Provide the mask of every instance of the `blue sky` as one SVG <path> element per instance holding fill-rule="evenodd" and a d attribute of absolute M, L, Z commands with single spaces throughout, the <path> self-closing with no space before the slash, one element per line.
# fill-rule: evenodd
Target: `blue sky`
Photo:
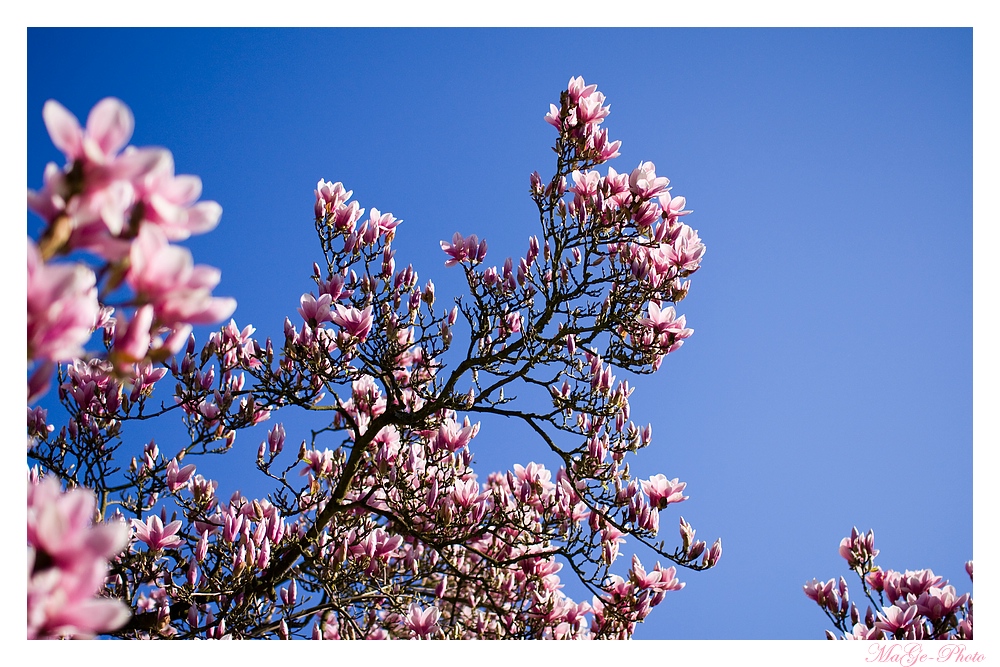
<path fill-rule="evenodd" d="M 705 539 L 724 538 L 723 560 L 712 572 L 685 574 L 686 589 L 668 597 L 636 634 L 636 638 L 807 639 L 822 637 L 826 618 L 801 592 L 803 582 L 848 574 L 836 546 L 853 526 L 874 530 L 883 568 L 935 570 L 963 591 L 971 589 L 962 565 L 973 556 L 972 505 L 972 31 L 968 29 L 390 30 L 32 30 L 28 30 L 28 187 L 39 187 L 45 162 L 59 161 L 40 119 L 44 101 L 54 97 L 81 118 L 104 96 L 120 97 L 136 114 L 135 145 L 163 145 L 173 152 L 179 173 L 195 173 L 225 210 L 218 230 L 187 242 L 197 260 L 223 269 L 218 294 L 237 298 L 236 320 L 275 338 L 311 285 L 311 264 L 321 257 L 312 226 L 312 191 L 318 178 L 344 182 L 362 206 L 391 212 L 404 220 L 396 239 L 397 265 L 412 262 L 422 279 L 433 278 L 440 298 L 459 294 L 458 272 L 447 270 L 437 242 L 459 231 L 488 239 L 492 260 L 522 253 L 538 225 L 528 193 L 528 173 L 552 171 L 554 130 L 541 119 L 572 75 L 598 85 L 612 106 L 604 127 L 624 144 L 612 167 L 625 172 L 650 159 L 695 212 L 685 220 L 698 230 L 709 250 L 680 309 L 696 333 L 656 376 L 641 378 L 632 401 L 633 420 L 653 424 L 654 441 L 632 468 L 642 477 L 659 472 L 689 482 L 681 512 Z M 540 450 L 503 422 L 487 422 L 474 444 L 483 473 L 537 458 Z M 279 413 L 293 442 L 305 436 L 305 423 Z M 673 540 L 677 512 L 661 515 L 662 533 Z M 259 440 L 243 441 L 249 466 Z"/>

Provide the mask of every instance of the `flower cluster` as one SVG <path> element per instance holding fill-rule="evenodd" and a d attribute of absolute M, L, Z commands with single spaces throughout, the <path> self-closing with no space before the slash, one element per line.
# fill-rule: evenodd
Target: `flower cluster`
<path fill-rule="evenodd" d="M 820 606 L 845 639 L 879 640 L 888 639 L 908 639 L 965 640 L 973 638 L 973 605 L 970 593 L 958 595 L 954 587 L 930 570 L 906 571 L 883 570 L 873 562 L 880 551 L 874 548 L 874 533 L 862 534 L 855 526 L 850 537 L 841 541 L 840 554 L 859 577 L 869 605 L 863 617 L 856 603 L 851 602 L 845 578 L 820 582 L 814 579 L 803 587 L 806 595 Z M 972 580 L 972 560 L 966 564 L 966 570 Z M 831 631 L 826 631 L 829 639 L 837 638 Z"/>
<path fill-rule="evenodd" d="M 126 147 L 135 125 L 131 111 L 121 101 L 106 97 L 89 114 L 85 129 L 60 103 L 51 100 L 44 105 L 43 116 L 52 141 L 67 157 L 64 168 L 51 163 L 45 169 L 43 189 L 27 193 L 28 208 L 44 220 L 45 227 L 38 243 L 28 238 L 27 361 L 39 362 L 34 383 L 36 396 L 47 384 L 54 362 L 74 361 L 84 355 L 83 347 L 96 329 L 106 328 L 115 373 L 124 377 L 135 374 L 135 365 L 147 359 L 161 361 L 181 349 L 194 324 L 216 323 L 234 312 L 235 300 L 211 296 L 221 277 L 218 269 L 194 264 L 189 250 L 169 243 L 214 229 L 222 213 L 216 202 L 198 200 L 202 186 L 198 176 L 175 175 L 172 155 L 167 149 Z M 125 303 L 135 307 L 130 315 L 121 310 L 114 318 L 106 300 L 124 284 L 133 295 Z M 54 258 L 83 251 L 98 260 L 95 266 L 82 261 L 55 263 Z"/>
<path fill-rule="evenodd" d="M 607 130 L 599 127 L 610 112 L 610 105 L 604 107 L 605 97 L 594 84 L 587 85 L 581 76 L 570 79 L 567 90 L 562 93 L 560 106 L 550 105 L 550 112 L 544 117 L 547 122 L 557 128 L 564 137 L 573 142 L 579 152 L 599 162 L 604 162 L 619 155 L 620 141 L 609 142 Z"/>
<path fill-rule="evenodd" d="M 79 488 L 64 491 L 53 477 L 38 478 L 34 475 L 29 477 L 27 503 L 28 578 L 27 605 L 27 639 L 84 638 L 115 630 L 129 619 L 129 608 L 119 600 L 94 598 L 104 587 L 109 560 L 119 554 L 128 542 L 129 530 L 122 521 L 92 524 L 96 508 L 95 496 L 90 492 Z"/>

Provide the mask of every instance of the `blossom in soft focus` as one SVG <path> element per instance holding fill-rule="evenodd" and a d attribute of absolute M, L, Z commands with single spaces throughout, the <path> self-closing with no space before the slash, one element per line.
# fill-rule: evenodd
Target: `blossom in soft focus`
<path fill-rule="evenodd" d="M 86 228 L 85 235 L 120 234 L 126 222 L 125 212 L 135 201 L 135 184 L 150 172 L 161 168 L 165 161 L 173 161 L 168 150 L 157 148 L 124 148 L 134 130 L 134 119 L 128 107 L 115 98 L 104 98 L 90 111 L 85 130 L 73 114 L 56 101 L 50 100 L 43 106 L 43 117 L 53 143 L 67 157 L 67 164 L 62 172 L 54 164 L 46 168 L 45 185 L 42 192 L 28 192 L 29 207 L 51 223 L 61 213 L 68 215 L 74 228 Z M 73 179 L 83 179 L 74 195 Z M 103 244 L 95 237 L 90 241 L 99 247 Z M 78 239 L 77 246 L 92 245 Z"/>
<path fill-rule="evenodd" d="M 222 213 L 222 207 L 215 201 L 197 201 L 202 191 L 202 179 L 193 175 L 175 175 L 173 158 L 168 151 L 152 170 L 135 180 L 136 200 L 143 203 L 144 220 L 158 226 L 171 241 L 188 239 L 193 234 L 201 234 L 216 228 Z"/>
<path fill-rule="evenodd" d="M 98 598 L 97 593 L 103 586 L 107 571 L 107 560 L 121 552 L 128 543 L 129 531 L 124 522 L 93 523 L 97 501 L 91 492 L 78 488 L 63 492 L 56 478 L 47 477 L 36 483 L 29 482 L 27 501 L 28 582 L 27 593 L 27 639 L 40 639 L 64 637 L 85 638 L 121 627 L 129 618 L 129 609 L 122 601 Z"/>
<path fill-rule="evenodd" d="M 114 345 L 108 356 L 120 372 L 124 372 L 134 364 L 143 360 L 149 351 L 152 340 L 151 329 L 153 325 L 154 311 L 152 306 L 148 304 L 137 309 L 133 318 L 129 320 L 123 317 L 116 318 Z"/>
<path fill-rule="evenodd" d="M 222 273 L 216 268 L 204 265 L 194 265 L 190 251 L 185 248 L 169 244 L 165 233 L 156 226 L 144 225 L 132 245 L 130 253 L 130 267 L 125 279 L 141 301 L 153 304 L 158 324 L 170 327 L 181 324 L 209 324 L 218 322 L 230 316 L 236 308 L 235 299 L 212 296 L 211 291 L 218 283 Z"/>
<path fill-rule="evenodd" d="M 80 160 L 103 166 L 111 164 L 115 158 L 131 137 L 134 129 L 134 118 L 129 108 L 119 100 L 114 98 L 105 98 L 96 104 L 89 114 L 85 130 L 81 127 L 76 117 L 58 102 L 50 100 L 45 103 L 42 113 L 45 124 L 54 145 L 63 152 L 69 162 Z"/>
<path fill-rule="evenodd" d="M 100 306 L 97 299 L 96 278 L 94 272 L 84 265 L 75 263 L 51 264 L 43 261 L 34 242 L 28 238 L 27 250 L 27 355 L 29 360 L 69 361 L 83 354 L 83 345 L 88 341 L 100 311 Z"/>

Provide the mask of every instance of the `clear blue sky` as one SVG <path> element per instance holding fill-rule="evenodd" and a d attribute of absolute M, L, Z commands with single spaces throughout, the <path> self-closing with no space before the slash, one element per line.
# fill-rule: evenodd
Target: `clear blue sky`
<path fill-rule="evenodd" d="M 927 30 L 33 30 L 28 31 L 28 187 L 39 187 L 45 162 L 60 161 L 40 118 L 44 101 L 54 97 L 81 118 L 105 95 L 124 99 L 137 117 L 133 144 L 171 148 L 179 172 L 202 176 L 205 198 L 218 200 L 225 210 L 218 230 L 188 242 L 198 262 L 219 266 L 224 276 L 216 293 L 237 298 L 236 320 L 277 338 L 310 282 L 311 263 L 321 257 L 312 226 L 312 191 L 318 178 L 344 182 L 362 206 L 392 212 L 404 221 L 397 237 L 397 266 L 412 262 L 422 279 L 433 278 L 440 298 L 458 293 L 457 272 L 445 269 L 438 243 L 457 230 L 487 238 L 493 259 L 521 253 L 538 225 L 527 191 L 530 172 L 551 172 L 554 130 L 541 119 L 572 75 L 597 83 L 612 105 L 605 127 L 624 144 L 612 167 L 625 172 L 650 159 L 696 213 L 687 218 L 709 248 L 681 310 L 696 333 L 656 376 L 641 379 L 633 399 L 633 419 L 653 424 L 654 442 L 632 469 L 643 477 L 659 472 L 687 481 L 690 498 L 679 509 L 705 539 L 724 538 L 720 567 L 705 573 L 684 573 L 688 588 L 670 595 L 638 631 L 637 638 L 797 639 L 822 638 L 826 618 L 801 592 L 803 582 L 848 574 L 836 546 L 854 525 L 875 531 L 883 568 L 932 569 L 965 591 L 971 588 L 962 566 L 972 556 L 972 30 Z M 489 422 L 474 444 L 483 472 L 536 458 L 539 451 L 503 423 Z M 293 443 L 305 436 L 305 424 L 280 412 Z M 662 534 L 674 540 L 677 512 L 661 515 Z M 258 440 L 240 440 L 250 467 Z"/>

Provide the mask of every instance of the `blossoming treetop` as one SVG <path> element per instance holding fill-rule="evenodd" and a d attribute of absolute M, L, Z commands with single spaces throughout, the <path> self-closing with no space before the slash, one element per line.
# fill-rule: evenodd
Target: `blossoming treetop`
<path fill-rule="evenodd" d="M 220 274 L 172 243 L 215 227 L 222 209 L 212 202 L 199 202 L 200 180 L 175 174 L 168 151 L 127 147 L 133 120 L 123 103 L 107 99 L 94 108 L 85 129 L 58 103 L 45 105 L 45 122 L 68 164 L 47 167 L 42 191 L 29 193 L 29 207 L 47 222 L 38 244 L 29 239 L 28 341 L 29 395 L 44 393 L 56 363 L 63 363 L 57 390 L 68 420 L 56 430 L 42 408 L 29 409 L 29 636 L 210 637 L 421 638 L 627 638 L 667 593 L 682 588 L 677 568 L 707 569 L 719 562 L 721 541 L 709 547 L 680 516 L 678 544 L 670 548 L 660 534 L 661 513 L 687 498 L 684 483 L 661 474 L 638 480 L 629 473 L 629 459 L 652 442 L 651 428 L 634 423 L 628 400 L 635 388 L 615 375 L 651 373 L 693 333 L 676 311 L 705 252 L 697 233 L 680 219 L 690 213 L 649 161 L 628 172 L 595 169 L 620 153 L 602 125 L 610 110 L 597 88 L 575 77 L 545 118 L 556 130 L 556 166 L 548 179 L 532 173 L 529 186 L 540 220 L 523 256 L 487 265 L 488 243 L 463 229 L 441 245 L 447 266 L 463 272 L 468 291 L 451 307 L 441 307 L 432 282 L 420 283 L 414 265 L 398 266 L 393 241 L 402 221 L 375 208 L 365 212 L 341 183 L 318 181 L 313 213 L 323 258 L 314 268 L 315 290 L 300 297 L 297 317 L 285 321 L 283 341 L 260 340 L 231 321 L 199 347 L 190 326 L 228 318 L 236 303 L 211 295 Z M 472 465 L 478 415 L 498 415 L 523 422 L 559 465 L 554 470 L 533 461 L 482 478 Z M 56 480 L 93 500 L 95 527 L 71 523 L 74 536 L 100 544 L 60 560 L 33 525 L 65 507 L 89 515 L 91 500 L 60 503 Z M 266 498 L 219 497 L 217 483 L 197 473 L 197 457 L 214 454 L 255 471 L 274 488 Z M 240 446 L 238 432 L 278 415 L 282 409 L 327 414 L 329 423 L 286 451 L 284 425 L 276 423 L 260 446 Z M 126 441 L 127 423 L 172 413 L 184 420 L 191 439 L 164 452 L 158 444 Z M 616 565 L 626 537 L 667 563 Z M 86 609 L 100 593 L 109 613 L 60 615 L 51 601 L 59 594 L 63 608 Z M 560 589 L 565 571 L 590 590 L 590 600 L 572 601 Z M 171 404 L 153 400 L 153 388 L 169 373 L 176 387 Z M 84 352 L 92 331 L 103 330 L 103 351 Z M 92 576 L 110 562 L 105 584 Z"/>

